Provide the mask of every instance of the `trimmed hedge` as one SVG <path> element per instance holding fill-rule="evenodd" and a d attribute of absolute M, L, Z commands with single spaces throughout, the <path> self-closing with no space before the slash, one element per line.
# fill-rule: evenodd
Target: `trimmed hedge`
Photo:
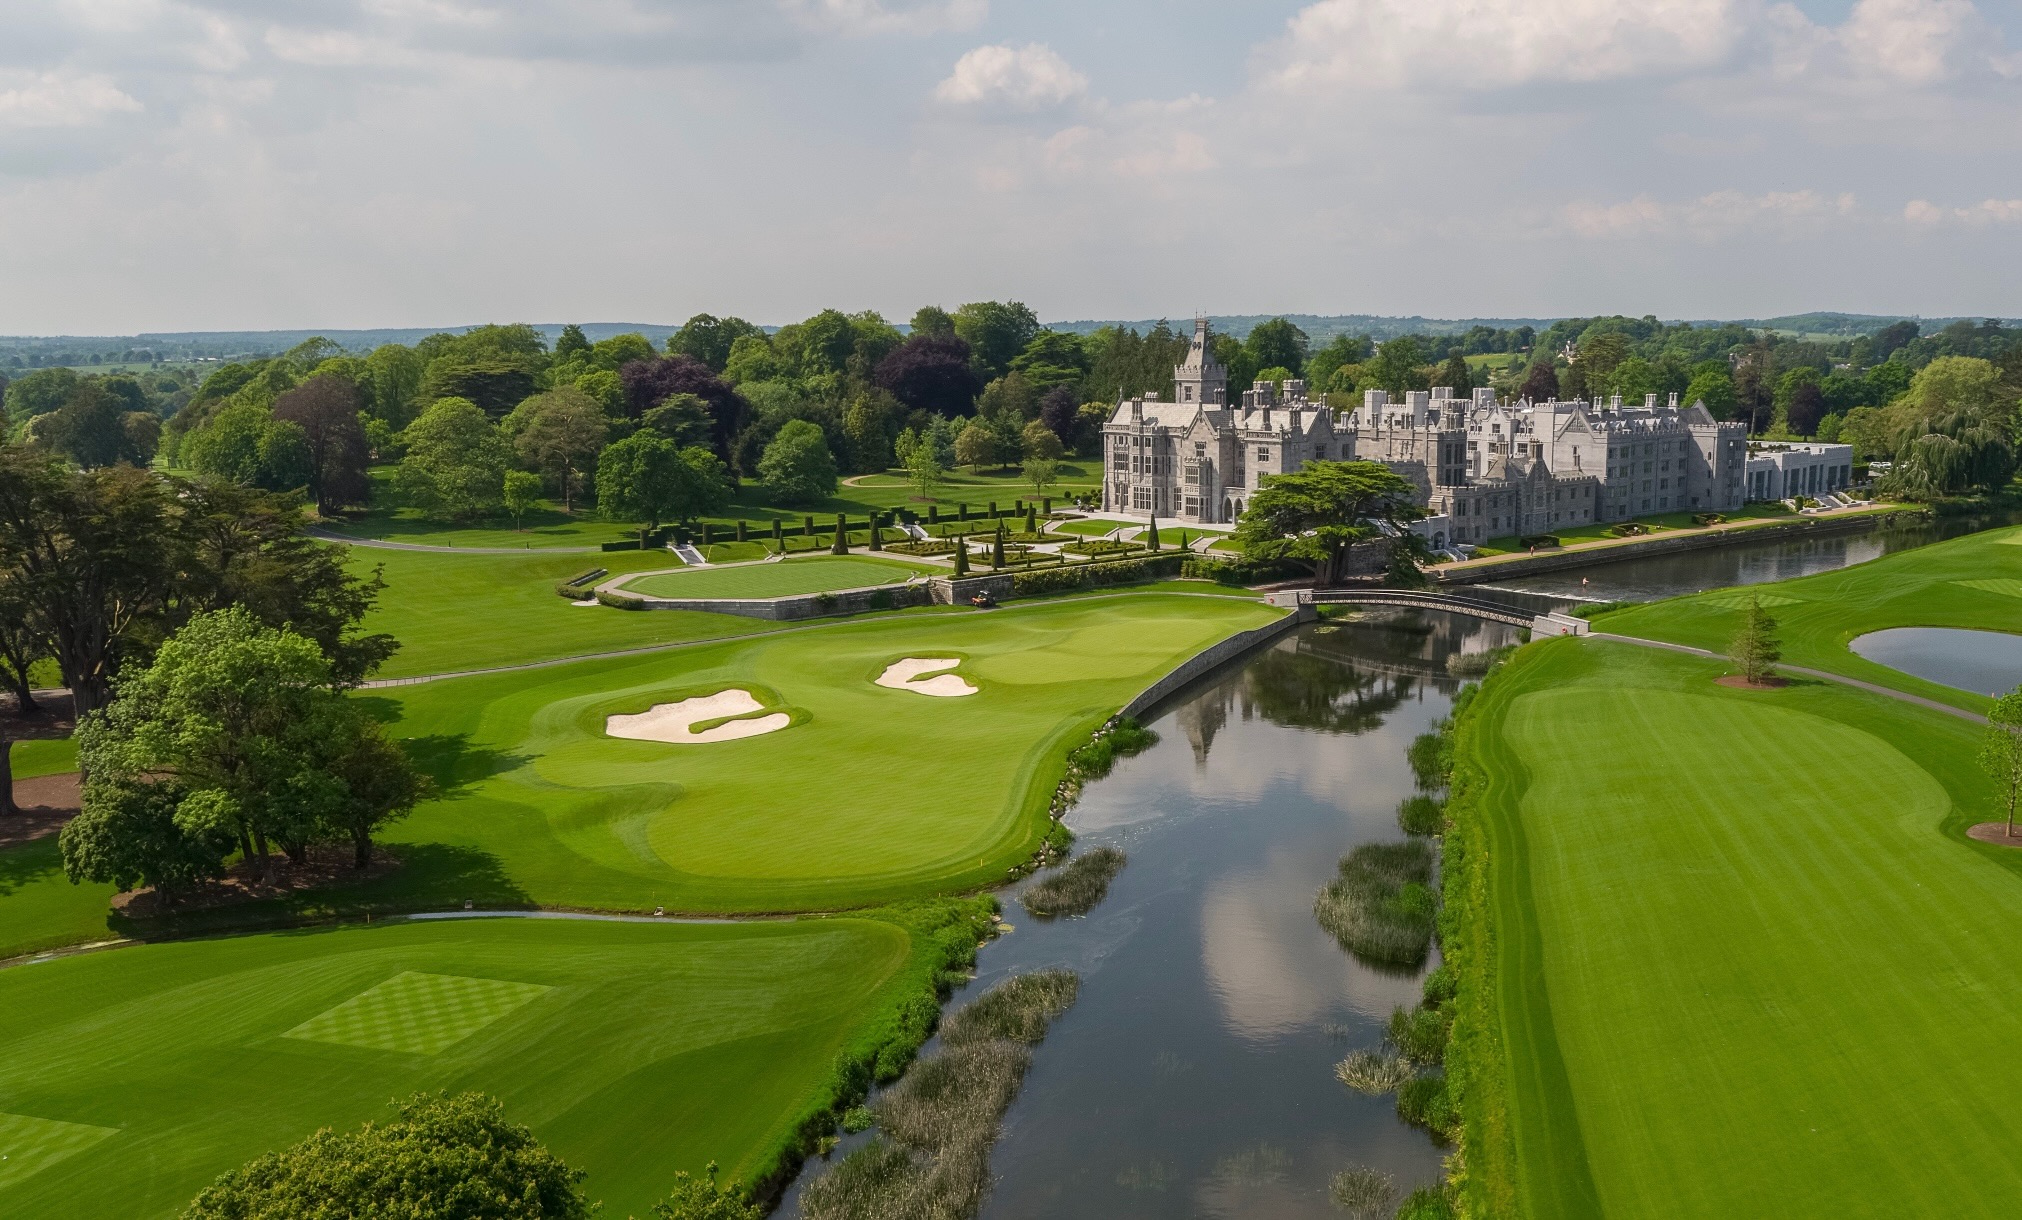
<path fill-rule="evenodd" d="M 1140 558 L 1094 563 L 1076 564 L 1012 574 L 1012 597 L 1041 596 L 1087 588 L 1140 582 L 1180 574 L 1185 556 L 1176 552 L 1169 555 L 1150 555 Z"/>

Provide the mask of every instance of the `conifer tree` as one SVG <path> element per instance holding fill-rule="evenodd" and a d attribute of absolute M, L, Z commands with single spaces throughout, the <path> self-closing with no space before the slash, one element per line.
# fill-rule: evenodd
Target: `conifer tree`
<path fill-rule="evenodd" d="M 873 511 L 869 520 L 869 540 L 868 549 L 872 551 L 879 551 L 883 550 L 881 535 L 881 514 Z"/>
<path fill-rule="evenodd" d="M 1770 677 L 1773 666 L 1781 657 L 1775 633 L 1777 623 L 1763 609 L 1758 596 L 1751 595 L 1743 614 L 1743 621 L 1730 647 L 1730 656 L 1741 669 L 1745 681 L 1751 686 L 1763 684 Z"/>
<path fill-rule="evenodd" d="M 1160 542 L 1155 514 L 1149 518 L 1149 523 L 1146 538 L 1146 546 L 1149 551 L 1155 552 L 1160 549 Z"/>
<path fill-rule="evenodd" d="M 992 555 L 992 569 L 1001 569 L 1005 564 L 1005 530 L 1000 520 L 993 536 Z"/>
<path fill-rule="evenodd" d="M 835 533 L 830 552 L 835 555 L 845 555 L 849 553 L 847 526 L 845 515 L 838 514 L 836 521 Z"/>
<path fill-rule="evenodd" d="M 959 579 L 969 576 L 968 552 L 965 536 L 957 534 L 955 539 L 956 548 L 954 552 L 954 578 Z"/>
<path fill-rule="evenodd" d="M 1037 534 L 1037 516 L 1035 508 L 1028 504 L 1026 508 L 1024 530 L 1029 534 Z"/>

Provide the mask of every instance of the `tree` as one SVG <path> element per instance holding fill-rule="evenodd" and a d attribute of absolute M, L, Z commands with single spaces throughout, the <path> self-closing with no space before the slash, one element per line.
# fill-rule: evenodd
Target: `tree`
<path fill-rule="evenodd" d="M 847 555 L 849 551 L 847 521 L 844 515 L 838 513 L 831 548 L 831 553 L 837 555 Z"/>
<path fill-rule="evenodd" d="M 2005 838 L 2014 839 L 2018 799 L 2022 799 L 2022 685 L 1996 700 L 1988 715 L 1988 726 L 1979 755 L 1979 760 L 1983 768 L 1995 782 L 2006 811 Z"/>
<path fill-rule="evenodd" d="M 1555 367 L 1549 354 L 1544 354 L 1532 364 L 1518 393 L 1519 397 L 1535 403 L 1556 400 L 1560 392 L 1559 381 Z"/>
<path fill-rule="evenodd" d="M 482 352 L 467 355 L 460 351 L 439 356 L 427 365 L 421 388 L 421 395 L 429 400 L 460 399 L 473 403 L 492 419 L 501 419 L 536 390 L 538 383 L 538 359 L 524 353 Z"/>
<path fill-rule="evenodd" d="M 539 505 L 543 488 L 541 477 L 530 472 L 518 470 L 510 470 L 505 473 L 503 483 L 503 500 L 506 508 L 513 515 L 516 532 L 522 532 L 524 513 Z"/>
<path fill-rule="evenodd" d="M 326 812 L 327 830 L 348 833 L 353 850 L 353 866 L 362 870 L 372 863 L 374 834 L 384 825 L 406 815 L 415 804 L 436 794 L 433 782 L 414 767 L 402 749 L 385 735 L 382 728 L 367 717 L 355 716 L 345 724 L 346 732 L 333 744 L 326 766 L 338 785 L 333 807 Z"/>
<path fill-rule="evenodd" d="M 112 703 L 79 721 L 79 763 L 87 777 L 77 833 L 61 840 L 70 878 L 131 883 L 115 847 L 131 849 L 130 834 L 166 861 L 192 861 L 208 850 L 221 870 L 225 853 L 236 845 L 256 878 L 264 875 L 270 842 L 300 863 L 310 843 L 367 829 L 409 808 L 425 788 L 403 754 L 389 743 L 366 741 L 379 731 L 342 693 L 329 661 L 315 641 L 291 631 L 265 626 L 242 606 L 194 616 L 163 644 L 150 666 L 124 678 Z M 165 827 L 158 816 L 164 807 L 173 808 Z M 349 767 L 340 760 L 360 754 Z"/>
<path fill-rule="evenodd" d="M 1742 623 L 1730 645 L 1729 655 L 1741 669 L 1744 680 L 1751 686 L 1764 686 L 1780 656 L 1775 630 L 1777 623 L 1763 610 L 1759 596 L 1751 595 L 1743 613 Z"/>
<path fill-rule="evenodd" d="M 6 388 L 4 398 L 6 413 L 17 424 L 56 410 L 63 406 L 81 380 L 76 371 L 65 366 L 38 370 L 10 382 Z"/>
<path fill-rule="evenodd" d="M 657 1220 L 763 1220 L 763 1209 L 745 1200 L 743 1193 L 736 1182 L 720 1185 L 715 1181 L 719 1166 L 713 1160 L 707 1164 L 704 1178 L 693 1178 L 685 1171 L 676 1171 L 674 1188 L 666 1199 L 653 1205 Z"/>
<path fill-rule="evenodd" d="M 1078 335 L 1043 329 L 1027 345 L 1023 352 L 1011 362 L 1011 369 L 1019 373 L 1036 389 L 1042 392 L 1054 388 L 1073 390 L 1087 373 L 1089 364 L 1087 351 Z"/>
<path fill-rule="evenodd" d="M 1441 382 L 1452 390 L 1454 397 L 1465 399 L 1469 397 L 1473 388 L 1473 382 L 1471 372 L 1463 354 L 1457 349 L 1453 349 L 1442 367 L 1440 378 Z"/>
<path fill-rule="evenodd" d="M 1696 369 L 1682 399 L 1688 404 L 1703 403 L 1716 420 L 1733 419 L 1738 406 L 1736 390 L 1732 377 L 1724 366 Z"/>
<path fill-rule="evenodd" d="M 979 471 L 982 466 L 998 459 L 997 437 L 994 430 L 981 417 L 971 419 L 957 436 L 955 444 L 955 455 L 958 462 Z"/>
<path fill-rule="evenodd" d="M 327 516 L 343 505 L 364 503 L 370 490 L 366 471 L 369 453 L 359 411 L 359 396 L 355 384 L 332 374 L 317 374 L 277 397 L 272 410 L 273 419 L 299 426 L 306 449 L 308 490 L 320 513 Z"/>
<path fill-rule="evenodd" d="M 1064 452 L 1077 450 L 1081 439 L 1080 418 L 1081 405 L 1078 397 L 1069 386 L 1057 386 L 1043 395 L 1039 404 L 1039 421 L 1053 431 Z"/>
<path fill-rule="evenodd" d="M 382 1216 L 425 1220 L 588 1220 L 594 1209 L 578 1187 L 582 1176 L 542 1145 L 525 1126 L 506 1121 L 501 1103 L 483 1094 L 420 1093 L 397 1105 L 397 1119 L 339 1134 L 326 1127 L 285 1151 L 269 1153 L 219 1177 L 188 1206 L 181 1220 L 365 1220 Z M 719 1220 L 744 1220 L 732 1212 Z"/>
<path fill-rule="evenodd" d="M 591 350 L 591 345 L 585 333 L 578 324 L 571 323 L 564 326 L 554 345 L 552 352 L 553 363 L 558 367 L 574 363 L 587 363 Z"/>
<path fill-rule="evenodd" d="M 1024 479 L 1033 486 L 1035 494 L 1043 495 L 1047 488 L 1054 486 L 1058 480 L 1058 464 L 1054 460 L 1036 457 L 1027 459 L 1023 467 Z"/>
<path fill-rule="evenodd" d="M 1160 549 L 1160 541 L 1155 513 L 1148 518 L 1148 524 L 1145 536 L 1145 546 L 1148 551 L 1155 552 Z"/>
<path fill-rule="evenodd" d="M 678 515 L 685 483 L 692 473 L 672 441 L 654 432 L 642 430 L 607 447 L 600 458 L 597 479 L 599 513 L 610 519 L 640 521 L 650 528 Z"/>
<path fill-rule="evenodd" d="M 1000 519 L 993 534 L 992 543 L 991 565 L 993 569 L 1000 569 L 1004 567 L 1006 562 L 1005 541 L 1005 531 Z"/>
<path fill-rule="evenodd" d="M 85 469 L 109 466 L 119 461 L 126 443 L 122 423 L 126 407 L 96 379 L 86 379 L 77 383 L 62 406 L 51 414 L 38 433 L 53 449 L 66 455 Z"/>
<path fill-rule="evenodd" d="M 966 536 L 958 535 L 954 539 L 955 549 L 953 553 L 953 578 L 960 579 L 966 577 L 970 571 Z"/>
<path fill-rule="evenodd" d="M 1816 436 L 1820 421 L 1824 415 L 1824 397 L 1820 386 L 1814 382 L 1806 382 L 1796 387 L 1791 396 L 1787 411 L 1787 424 L 1791 434 L 1802 437 Z"/>
<path fill-rule="evenodd" d="M 445 398 L 432 403 L 400 436 L 408 451 L 397 470 L 396 483 L 412 502 L 430 514 L 469 520 L 495 513 L 501 507 L 504 470 L 510 465 L 511 449 L 488 415 L 475 404 L 461 398 Z"/>
<path fill-rule="evenodd" d="M 685 354 L 630 362 L 617 371 L 623 387 L 626 416 L 641 420 L 648 410 L 667 401 L 673 395 L 690 393 L 707 405 L 712 421 L 711 445 L 720 457 L 730 461 L 732 439 L 744 427 L 750 408 L 744 399 L 708 365 Z"/>
<path fill-rule="evenodd" d="M 970 344 L 951 332 L 945 333 L 916 333 L 895 348 L 876 365 L 874 376 L 877 384 L 909 408 L 959 416 L 970 412 L 984 384 L 972 364 Z"/>
<path fill-rule="evenodd" d="M 762 329 L 735 316 L 720 319 L 703 312 L 690 318 L 667 342 L 667 353 L 687 356 L 700 362 L 716 373 L 721 373 L 727 365 L 731 348 L 738 338 L 749 336 L 764 337 Z"/>
<path fill-rule="evenodd" d="M 950 336 L 955 334 L 955 323 L 953 317 L 943 309 L 933 304 L 919 308 L 911 320 L 909 329 L 913 335 Z"/>
<path fill-rule="evenodd" d="M 1362 365 L 1362 378 L 1367 383 L 1395 395 L 1412 390 L 1430 389 L 1424 367 L 1426 358 L 1423 348 L 1414 336 L 1406 335 L 1391 339 L 1382 344 L 1373 357 Z"/>
<path fill-rule="evenodd" d="M 1057 433 L 1040 420 L 1036 419 L 1025 425 L 1021 432 L 1021 447 L 1025 457 L 1049 460 L 1056 460 L 1064 456 L 1064 447 Z"/>
<path fill-rule="evenodd" d="M 1036 315 L 1024 303 L 985 301 L 962 305 L 953 314 L 954 331 L 971 346 L 974 362 L 986 378 L 1000 377 L 1008 372 L 1012 361 L 1020 355 L 1041 329 Z"/>
<path fill-rule="evenodd" d="M 1297 472 L 1265 477 L 1245 508 L 1234 535 L 1247 557 L 1265 561 L 1287 560 L 1311 568 L 1319 585 L 1335 584 L 1343 574 L 1350 546 L 1384 535 L 1378 521 L 1403 535 L 1402 524 L 1421 516 L 1414 485 L 1381 463 L 1366 461 L 1312 461 Z"/>
<path fill-rule="evenodd" d="M 1243 343 L 1243 349 L 1251 367 L 1258 369 L 1283 367 L 1295 377 L 1304 369 L 1310 347 L 1309 338 L 1303 330 L 1282 316 L 1255 325 Z"/>
<path fill-rule="evenodd" d="M 944 482 L 946 470 L 942 463 L 936 446 L 929 438 L 914 444 L 904 458 L 904 466 L 909 480 L 923 498 L 931 499 L 939 486 Z"/>
<path fill-rule="evenodd" d="M 604 447 L 609 428 L 608 417 L 598 403 L 575 386 L 566 386 L 528 399 L 513 415 L 523 418 L 513 444 L 519 459 L 551 475 L 566 512 L 573 512 L 573 499 L 589 466 Z M 704 413 L 701 439 L 706 441 L 708 421 Z M 700 399 L 687 398 L 701 413 Z"/>
<path fill-rule="evenodd" d="M 806 420 L 793 420 L 788 422 L 765 448 L 758 464 L 758 475 L 771 497 L 783 503 L 800 504 L 817 502 L 834 494 L 837 480 L 835 464 L 820 426 Z"/>

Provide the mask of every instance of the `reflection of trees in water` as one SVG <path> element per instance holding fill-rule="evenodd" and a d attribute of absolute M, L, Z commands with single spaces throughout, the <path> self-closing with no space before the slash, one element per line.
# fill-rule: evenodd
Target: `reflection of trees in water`
<path fill-rule="evenodd" d="M 1501 625 L 1451 614 L 1410 611 L 1300 630 L 1251 658 L 1245 666 L 1175 708 L 1174 724 L 1190 743 L 1197 765 L 1204 765 L 1216 736 L 1237 710 L 1244 720 L 1257 715 L 1275 724 L 1348 734 L 1367 732 L 1379 727 L 1390 713 L 1429 689 L 1451 695 L 1462 685 L 1445 672 L 1445 659 L 1454 653 L 1480 651 L 1514 642 L 1515 632 Z"/>

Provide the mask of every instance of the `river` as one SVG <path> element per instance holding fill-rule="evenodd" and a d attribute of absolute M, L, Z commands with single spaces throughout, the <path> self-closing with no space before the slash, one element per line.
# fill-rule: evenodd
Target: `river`
<path fill-rule="evenodd" d="M 1405 748 L 1447 713 L 1460 683 L 1447 675 L 1447 657 L 1515 642 L 1515 629 L 1458 616 L 1403 612 L 1305 627 L 1193 684 L 1152 715 L 1159 743 L 1089 786 L 1067 820 L 1081 848 L 1114 844 L 1130 856 L 1103 903 L 1085 918 L 1040 922 L 1005 894 L 1005 917 L 1014 929 L 981 951 L 977 981 L 952 1001 L 957 1006 L 1004 976 L 1057 965 L 1079 972 L 1079 1002 L 1053 1026 L 1008 1117 L 992 1163 L 998 1179 L 981 1215 L 987 1220 L 1200 1217 L 1287 1220 L 1336 1216 L 1325 1190 L 1335 1172 L 1362 1164 L 1390 1173 L 1402 1191 L 1440 1179 L 1444 1150 L 1396 1117 L 1393 1098 L 1358 1095 L 1335 1080 L 1331 1066 L 1352 1049 L 1378 1045 L 1392 1007 L 1415 1003 L 1424 971 L 1381 971 L 1357 963 L 1313 920 L 1312 899 L 1344 853 L 1364 842 L 1402 839 L 1394 810 L 1413 789 Z M 1568 595 L 1631 601 L 1810 574 L 1969 531 L 1964 518 L 1865 535 L 1734 548 L 1614 564 L 1510 583 L 1504 596 L 1545 607 Z M 797 1184 L 781 1211 L 795 1216 Z"/>

